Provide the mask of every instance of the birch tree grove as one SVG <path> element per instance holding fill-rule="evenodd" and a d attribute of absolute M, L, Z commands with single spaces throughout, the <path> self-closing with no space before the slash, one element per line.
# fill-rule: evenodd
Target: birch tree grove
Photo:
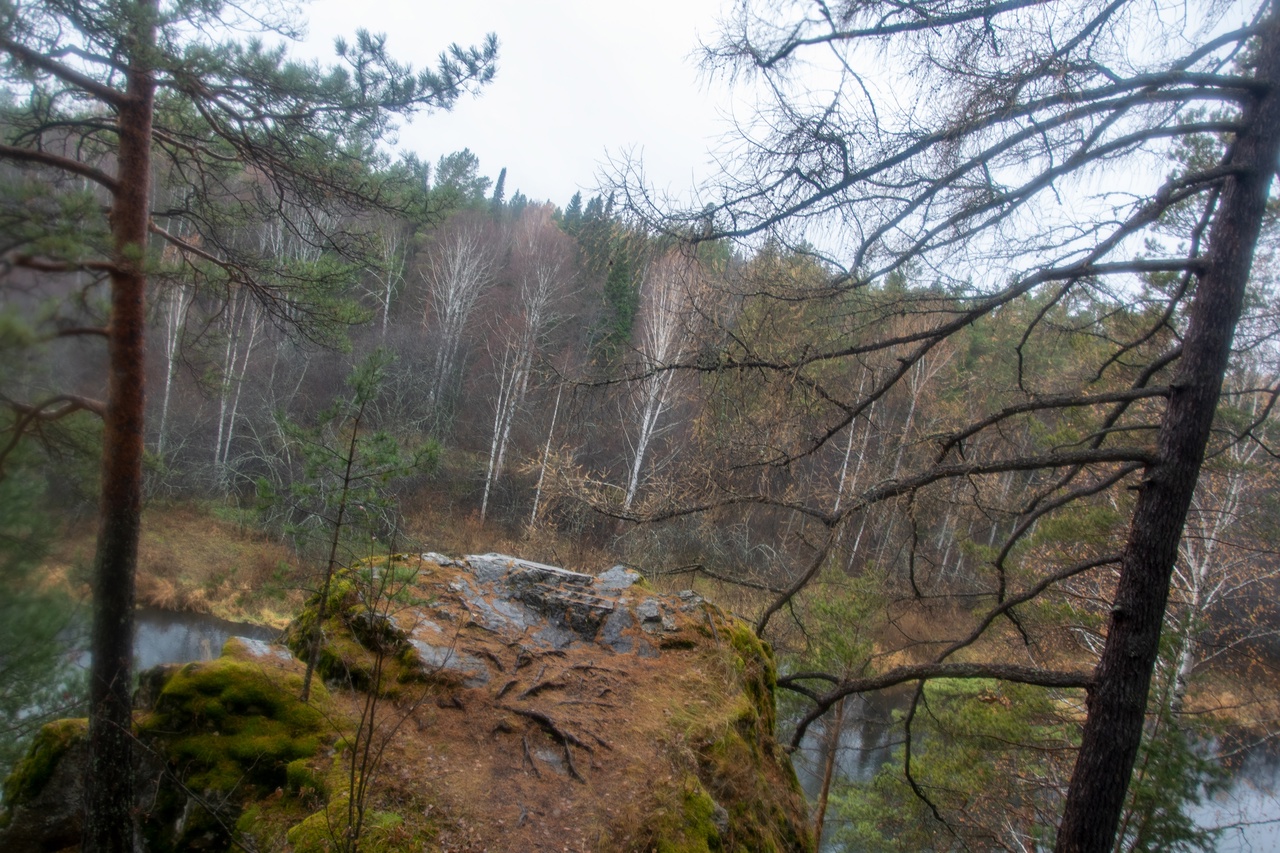
<path fill-rule="evenodd" d="M 567 287 L 571 270 L 572 250 L 569 238 L 554 225 L 550 206 L 527 207 L 515 227 L 512 242 L 512 260 L 517 288 L 514 313 L 503 322 L 499 332 L 497 367 L 498 387 L 492 433 L 480 514 L 482 519 L 487 515 L 491 489 L 503 471 L 513 423 L 526 397 L 531 371 L 548 328 L 555 320 L 555 304 Z"/>
<path fill-rule="evenodd" d="M 645 272 L 641 285 L 637 355 L 643 375 L 632 387 L 636 431 L 631 447 L 631 458 L 622 507 L 624 512 L 631 509 L 641 485 L 655 439 L 661 434 L 660 420 L 674 402 L 672 395 L 676 372 L 668 369 L 682 355 L 691 335 L 691 325 L 694 317 L 693 302 L 698 284 L 697 260 L 677 251 L 668 251 L 650 263 Z"/>
<path fill-rule="evenodd" d="M 497 270 L 498 258 L 495 243 L 487 232 L 488 224 L 484 218 L 464 214 L 456 217 L 443 227 L 434 244 L 428 251 L 425 267 L 420 274 L 427 288 L 427 310 L 423 322 L 424 331 L 434 339 L 433 356 L 427 388 L 428 403 L 434 407 L 440 407 L 448 395 L 460 367 L 458 360 L 465 332 L 473 310 L 485 289 L 492 284 Z"/>
<path fill-rule="evenodd" d="M 715 344 L 667 369 L 769 383 L 776 407 L 804 412 L 804 427 L 724 445 L 738 454 L 722 468 L 686 486 L 680 504 L 633 515 L 654 520 L 766 504 L 808 526 L 806 553 L 758 622 L 761 631 L 822 572 L 841 531 L 880 506 L 903 505 L 910 531 L 902 557 L 912 579 L 923 555 L 918 509 L 967 490 L 985 515 L 1002 492 L 990 554 L 966 599 L 973 626 L 938 644 L 927 663 L 896 666 L 853 678 L 797 672 L 779 680 L 811 701 L 796 734 L 851 694 L 898 684 L 916 684 L 908 721 L 904 774 L 911 783 L 911 720 L 929 678 L 989 678 L 1087 694 L 1087 716 L 1056 839 L 1057 851 L 1110 851 L 1138 750 L 1178 548 L 1204 455 L 1252 438 L 1259 424 L 1213 424 L 1280 155 L 1280 15 L 1273 0 L 1205 5 L 1024 0 L 893 5 L 862 1 L 737 3 L 723 35 L 705 53 L 710 71 L 756 82 L 763 101 L 720 182 L 701 191 L 713 204 L 682 212 L 661 209 L 641 182 L 642 170 L 624 164 L 616 182 L 636 213 L 670 234 L 771 240 L 822 261 L 830 274 L 812 286 L 779 279 L 756 294 L 780 312 L 806 302 L 833 319 L 797 343 L 749 338 L 735 324 L 721 324 Z M 932 453 L 905 454 L 897 475 L 861 485 L 837 509 L 801 475 L 816 457 L 841 453 L 849 426 L 895 394 L 946 341 L 986 335 L 995 317 L 1022 332 L 982 339 L 983 382 L 970 386 L 930 426 Z M 954 659 L 1037 601 L 1061 601 L 1066 583 L 1117 568 L 1100 660 L 1094 672 L 1060 671 L 1014 659 L 961 664 Z M 1128 520 L 1128 533 L 1112 542 L 1065 537 L 1044 562 L 1026 562 L 1027 544 L 1054 518 L 1063 524 L 1105 494 Z M 866 363 L 876 365 L 875 381 L 857 393 L 846 378 Z M 953 833 L 963 831 L 912 781 L 912 790 Z M 885 280 L 906 272 L 922 286 L 897 292 Z M 1257 386 L 1249 395 L 1270 412 L 1276 389 Z M 795 76 L 801 68 L 821 70 L 825 86 Z M 1052 356 L 1070 351 L 1074 367 L 1064 372 Z"/>
<path fill-rule="evenodd" d="M 58 213 L 44 220 L 36 207 L 10 241 L 4 269 L 53 278 L 92 272 L 107 286 L 110 316 L 103 325 L 75 333 L 100 337 L 106 344 L 106 401 L 52 395 L 13 403 L 16 433 L 74 409 L 96 412 L 104 421 L 99 532 L 93 572 L 94 608 L 91 643 L 89 759 L 83 851 L 132 851 L 134 839 L 131 716 L 134 579 L 140 523 L 145 399 L 144 339 L 148 274 L 154 262 L 152 239 L 172 246 L 191 282 L 252 293 L 269 315 L 302 328 L 334 312 L 323 286 L 345 278 L 345 272 L 317 282 L 314 269 L 303 276 L 244 246 L 238 229 L 280 210 L 284 198 L 298 203 L 304 213 L 376 202 L 379 187 L 358 153 L 393 127 L 393 117 L 447 106 L 492 76 L 497 40 L 469 49 L 453 46 L 433 70 L 416 72 L 386 56 L 383 39 L 363 32 L 338 47 L 338 67 L 295 63 L 260 40 L 218 42 L 224 16 L 237 17 L 242 28 L 259 25 L 272 40 L 297 34 L 297 28 L 271 4 L 209 2 L 162 4 L 156 0 L 77 2 L 15 0 L 0 4 L 0 80 L 16 98 L 4 106 L 0 158 L 25 174 L 26 186 L 43 192 Z M 183 181 L 194 190 L 161 211 L 153 211 L 152 173 Z M 83 226 L 71 241 L 45 239 L 68 228 L 63 212 L 77 210 Z M 350 235 L 337 228 L 323 236 L 322 245 L 342 253 Z"/>

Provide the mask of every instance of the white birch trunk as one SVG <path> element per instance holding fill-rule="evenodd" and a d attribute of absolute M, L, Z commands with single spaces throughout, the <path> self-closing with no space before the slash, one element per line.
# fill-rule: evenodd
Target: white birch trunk
<path fill-rule="evenodd" d="M 167 437 L 167 427 L 173 381 L 176 371 L 176 358 L 188 309 L 191 303 L 189 289 L 180 285 L 176 285 L 169 293 L 166 303 L 165 352 L 165 381 L 162 399 L 157 446 L 157 456 L 164 457 Z"/>
<path fill-rule="evenodd" d="M 649 265 L 641 285 L 640 356 L 648 373 L 641 382 L 636 408 L 639 419 L 623 504 L 624 511 L 631 508 L 638 494 L 653 441 L 660 434 L 659 421 L 671 404 L 670 394 L 676 373 L 664 368 L 677 359 L 689 335 L 693 313 L 691 304 L 698 284 L 696 262 L 675 252 L 669 252 Z"/>
<path fill-rule="evenodd" d="M 436 337 L 435 353 L 428 385 L 428 403 L 437 407 L 444 397 L 456 369 L 456 361 L 469 318 L 482 292 L 492 281 L 498 257 L 480 221 L 460 221 L 442 236 L 430 255 L 425 269 L 420 273 L 427 287 L 429 303 L 435 322 L 431 331 Z M 424 328 L 430 326 L 424 316 Z"/>
<path fill-rule="evenodd" d="M 530 518 L 530 528 L 536 524 L 552 443 L 552 439 L 557 421 L 563 387 L 563 382 L 558 387 L 551 420 L 543 453 Z"/>
<path fill-rule="evenodd" d="M 534 361 L 547 327 L 551 323 L 554 304 L 568 282 L 569 249 L 564 236 L 553 223 L 549 206 L 525 210 L 515 230 L 513 260 L 518 282 L 518 312 L 503 330 L 504 342 L 490 451 L 482 500 L 481 519 L 485 519 L 492 488 L 504 472 L 514 421 L 526 398 Z"/>

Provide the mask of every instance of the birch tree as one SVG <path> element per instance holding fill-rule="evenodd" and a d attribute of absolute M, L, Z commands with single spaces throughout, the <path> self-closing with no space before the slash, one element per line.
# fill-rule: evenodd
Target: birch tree
<path fill-rule="evenodd" d="M 572 249 L 569 239 L 554 225 L 550 205 L 526 208 L 516 224 L 512 240 L 512 258 L 516 287 L 515 311 L 502 323 L 499 333 L 497 368 L 498 385 L 489 454 L 481 506 L 481 519 L 485 518 L 493 485 L 503 472 L 513 424 L 524 403 L 532 370 L 548 329 L 555 319 L 556 303 L 565 293 L 571 279 Z"/>
<path fill-rule="evenodd" d="M 420 275 L 427 288 L 427 308 L 423 320 L 424 333 L 430 335 L 434 343 L 427 388 L 428 404 L 439 409 L 450 393 L 460 367 L 459 356 L 472 312 L 486 288 L 493 283 L 498 263 L 498 249 L 487 227 L 486 217 L 461 213 L 440 229 L 433 244 L 428 250 L 425 263 Z"/>
<path fill-rule="evenodd" d="M 407 246 L 410 240 L 410 231 L 406 222 L 390 216 L 381 216 L 374 220 L 373 227 L 375 245 L 374 260 L 368 271 L 376 283 L 375 297 L 378 307 L 380 337 L 385 344 L 392 302 L 396 295 L 403 290 L 408 258 Z"/>
<path fill-rule="evenodd" d="M 625 512 L 630 510 L 638 493 L 654 443 L 663 431 L 662 418 L 674 402 L 673 393 L 676 372 L 670 368 L 684 352 L 692 327 L 695 292 L 700 284 L 696 260 L 677 251 L 669 251 L 651 262 L 645 271 L 641 286 L 637 357 L 644 374 L 630 388 L 635 416 L 635 434 L 631 442 L 631 458 L 622 507 Z"/>
<path fill-rule="evenodd" d="M 182 337 L 193 295 L 191 289 L 176 284 L 163 296 L 163 333 L 164 381 L 157 441 L 157 455 L 163 458 L 165 453 L 168 430 L 168 421 L 173 383 L 178 370 L 178 358 Z"/>

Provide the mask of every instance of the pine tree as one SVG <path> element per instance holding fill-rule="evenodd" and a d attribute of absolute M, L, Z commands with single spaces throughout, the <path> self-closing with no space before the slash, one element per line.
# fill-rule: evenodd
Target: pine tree
<path fill-rule="evenodd" d="M 15 94 L 4 110 L 0 159 L 18 170 L 22 192 L 43 193 L 48 206 L 27 205 L 30 215 L 10 232 L 6 267 L 105 286 L 110 309 L 105 323 L 56 334 L 101 337 L 106 342 L 107 398 L 102 402 L 55 396 L 13 404 L 16 430 L 85 409 L 104 417 L 101 520 L 94 570 L 93 668 L 90 677 L 90 754 L 84 851 L 130 851 L 133 843 L 130 706 L 134 580 L 141 504 L 145 390 L 144 339 L 148 277 L 163 243 L 189 277 L 224 289 L 247 289 L 277 322 L 306 330 L 316 319 L 342 320 L 341 309 L 305 275 L 290 274 L 271 258 L 246 251 L 239 227 L 287 212 L 288 226 L 324 250 L 351 254 L 355 238 L 339 214 L 389 198 L 377 175 L 367 167 L 373 144 L 392 128 L 396 116 L 448 106 L 493 75 L 496 39 L 475 48 L 451 47 L 434 69 L 416 72 L 387 56 L 384 38 L 360 31 L 353 42 L 337 42 L 338 66 L 297 63 L 263 41 L 222 41 L 224 13 L 262 24 L 270 37 L 295 37 L 300 30 L 270 4 L 161 3 L 157 0 L 57 1 L 0 4 L 0 82 Z M 153 178 L 163 172 L 187 187 L 161 210 L 153 210 Z M 50 209 L 71 212 L 88 227 L 68 233 L 63 212 L 41 218 Z"/>
<path fill-rule="evenodd" d="M 503 167 L 500 171 L 495 184 L 491 200 L 491 209 L 494 216 L 496 217 L 501 215 L 504 209 L 505 183 L 507 172 L 507 168 Z"/>
<path fill-rule="evenodd" d="M 582 196 L 580 192 L 575 192 L 564 211 L 562 219 L 563 226 L 565 231 L 571 234 L 576 234 L 580 227 L 583 219 L 583 207 Z"/>
<path fill-rule="evenodd" d="M 436 464 L 440 447 L 433 441 L 414 448 L 404 448 L 387 430 L 376 428 L 376 406 L 386 382 L 386 371 L 394 358 L 384 350 L 376 350 L 354 367 L 347 380 L 348 394 L 339 397 L 307 427 L 281 416 L 281 426 L 292 447 L 288 456 L 302 459 L 302 471 L 280 492 L 262 479 L 257 493 L 264 508 L 284 504 L 289 520 L 285 527 L 301 553 L 320 561 L 316 616 L 307 642 L 307 665 L 301 699 L 307 702 L 322 642 L 321 634 L 335 574 L 357 561 L 381 554 L 375 541 L 388 541 L 397 528 L 397 501 L 390 487 L 394 481 Z"/>

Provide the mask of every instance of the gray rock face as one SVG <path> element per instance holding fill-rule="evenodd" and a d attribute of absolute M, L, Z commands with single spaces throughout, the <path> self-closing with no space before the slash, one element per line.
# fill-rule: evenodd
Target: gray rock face
<path fill-rule="evenodd" d="M 492 683 L 494 678 L 510 679 L 512 673 L 504 667 L 502 651 L 478 652 L 465 633 L 479 629 L 508 649 L 516 647 L 521 655 L 595 647 L 607 653 L 653 658 L 667 648 L 688 648 L 691 641 L 680 632 L 703 625 L 702 599 L 692 593 L 671 597 L 650 593 L 637 595 L 640 573 L 616 565 L 597 577 L 499 553 L 471 555 L 455 560 L 430 552 L 422 557 L 447 570 L 436 583 L 437 596 L 394 616 L 388 627 L 412 647 L 417 666 L 424 674 L 436 673 L 469 689 Z M 366 633 L 376 634 L 378 626 L 360 624 Z"/>
<path fill-rule="evenodd" d="M 485 663 L 475 656 L 458 651 L 451 647 L 436 646 L 418 639 L 409 639 L 416 653 L 420 665 L 426 670 L 445 671 L 462 676 L 463 687 L 478 687 L 487 684 L 490 679 L 490 673 Z"/>
<path fill-rule="evenodd" d="M 89 772 L 88 740 L 86 735 L 75 740 L 59 758 L 50 776 L 38 794 L 11 807 L 8 826 L 0 827 L 0 851 L 7 853 L 34 853 L 68 849 L 80 843 L 84 820 L 83 808 L 84 782 Z M 163 759 L 150 750 L 135 748 L 132 752 L 137 803 L 149 803 L 155 800 L 158 787 L 165 778 L 168 770 Z"/>
<path fill-rule="evenodd" d="M 616 652 L 626 654 L 633 650 L 634 644 L 631 638 L 623 633 L 636 623 L 630 612 L 625 606 L 615 610 L 608 618 L 601 629 L 598 640 Z"/>
<path fill-rule="evenodd" d="M 660 602 L 655 598 L 648 598 L 635 607 L 635 612 L 642 622 L 646 623 L 659 622 L 662 616 L 662 612 Z"/>
<path fill-rule="evenodd" d="M 595 644 L 618 654 L 658 655 L 655 645 L 640 639 L 634 628 L 650 634 L 671 634 L 682 629 L 675 615 L 702 607 L 702 599 L 691 592 L 669 601 L 653 594 L 635 598 L 631 592 L 642 579 L 640 573 L 617 564 L 596 577 L 496 552 L 447 561 L 468 573 L 450 581 L 447 588 L 458 597 L 473 623 L 511 642 L 562 650 L 578 644 Z M 448 648 L 448 639 L 439 624 L 424 621 L 432 630 L 414 632 L 416 647 Z M 468 679 L 478 677 L 478 671 L 469 671 Z M 480 669 L 487 665 L 483 661 L 473 660 Z"/>
<path fill-rule="evenodd" d="M 603 590 L 620 591 L 627 589 L 641 579 L 641 575 L 637 572 L 620 565 L 615 565 L 600 575 L 595 580 L 596 585 Z"/>
<path fill-rule="evenodd" d="M 38 796 L 13 808 L 10 825 L 0 830 L 0 849 L 16 851 L 58 850 L 79 843 L 83 824 L 82 804 L 84 791 L 83 782 L 88 773 L 88 757 L 87 742 L 81 741 L 71 747 L 58 763 L 51 777 Z"/>

